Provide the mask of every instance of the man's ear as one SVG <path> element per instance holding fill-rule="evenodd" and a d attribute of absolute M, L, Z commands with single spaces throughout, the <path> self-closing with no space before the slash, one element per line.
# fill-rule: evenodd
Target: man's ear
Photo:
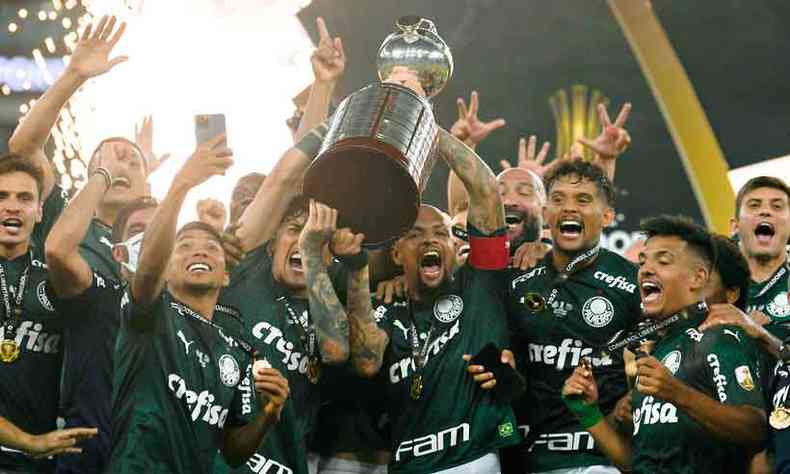
<path fill-rule="evenodd" d="M 733 305 L 737 302 L 740 297 L 741 292 L 740 288 L 734 287 L 736 288 L 730 288 L 726 290 L 726 299 L 728 304 L 732 304 Z"/>
<path fill-rule="evenodd" d="M 397 266 L 402 267 L 402 255 L 400 251 L 398 242 L 396 242 L 396 243 L 392 245 L 390 252 L 391 257 L 393 261 Z"/>
<path fill-rule="evenodd" d="M 119 263 L 124 263 L 128 262 L 128 250 L 125 245 L 115 244 L 112 248 L 112 256 L 115 261 Z"/>
<path fill-rule="evenodd" d="M 611 207 L 607 206 L 604 211 L 603 214 L 603 218 L 602 223 L 603 227 L 607 227 L 613 223 L 615 215 L 615 210 Z"/>
<path fill-rule="evenodd" d="M 691 284 L 691 289 L 695 291 L 707 287 L 709 281 L 710 271 L 702 264 L 698 264 L 692 273 Z"/>

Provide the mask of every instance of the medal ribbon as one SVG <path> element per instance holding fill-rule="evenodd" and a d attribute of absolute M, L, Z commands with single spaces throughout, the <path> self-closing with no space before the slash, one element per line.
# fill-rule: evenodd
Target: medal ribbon
<path fill-rule="evenodd" d="M 664 320 L 648 324 L 635 330 L 619 341 L 611 342 L 606 346 L 606 350 L 611 353 L 617 351 L 660 331 L 661 330 L 670 326 L 681 319 L 687 319 L 692 316 L 693 312 L 699 313 L 702 312 L 708 313 L 708 305 L 703 301 L 685 308 L 679 312 Z M 615 338 L 620 335 L 618 333 Z"/>
<path fill-rule="evenodd" d="M 6 327 L 5 339 L 14 339 L 15 326 L 18 321 L 18 313 L 20 312 L 30 268 L 30 263 L 28 263 L 19 279 L 13 308 L 12 308 L 9 288 L 4 267 L 0 264 L 0 292 L 2 295 L 5 313 L 4 320 Z M 32 256 L 29 252 L 28 256 L 32 261 Z"/>
<path fill-rule="evenodd" d="M 431 324 L 425 341 L 420 348 L 418 330 L 411 300 L 409 300 L 409 315 L 411 322 L 411 328 L 410 335 L 412 350 L 412 359 L 415 366 L 415 371 L 412 377 L 420 377 L 422 370 L 426 364 L 428 351 L 431 340 L 431 336 L 435 326 Z"/>
<path fill-rule="evenodd" d="M 174 300 L 171 304 L 181 315 L 187 314 L 186 315 L 221 332 L 222 336 L 230 339 L 240 346 L 244 351 L 252 355 L 254 351 L 251 345 L 245 341 L 231 335 L 226 335 L 223 327 L 204 317 L 187 306 Z M 0 280 L 0 285 L 2 285 L 2 280 Z"/>
<path fill-rule="evenodd" d="M 786 261 L 781 268 L 773 277 L 763 289 L 757 294 L 755 298 L 760 298 L 769 291 L 772 287 L 776 285 L 776 284 L 788 270 L 787 269 L 790 262 Z"/>
<path fill-rule="evenodd" d="M 283 305 L 289 318 L 297 328 L 300 339 L 307 350 L 307 354 L 310 359 L 317 358 L 316 351 L 316 333 L 314 325 L 310 324 L 308 310 L 308 320 L 303 323 L 298 316 L 285 295 L 276 299 L 282 302 Z"/>
<path fill-rule="evenodd" d="M 584 263 L 594 260 L 600 252 L 600 241 L 594 246 L 583 253 L 576 256 L 566 267 L 564 272 L 561 272 L 552 284 L 552 289 L 545 306 L 551 306 L 556 299 L 559 293 L 558 286 L 566 281 L 571 276 L 578 271 L 578 266 Z"/>

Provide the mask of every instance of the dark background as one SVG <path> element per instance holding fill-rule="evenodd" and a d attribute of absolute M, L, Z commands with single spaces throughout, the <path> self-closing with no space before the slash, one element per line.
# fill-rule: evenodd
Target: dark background
<path fill-rule="evenodd" d="M 624 101 L 631 101 L 634 107 L 627 127 L 633 139 L 632 147 L 619 159 L 617 172 L 619 229 L 632 232 L 642 217 L 658 212 L 683 213 L 702 219 L 679 157 L 646 82 L 620 28 L 604 0 L 316 0 L 298 15 L 315 41 L 315 16 L 323 15 L 332 34 L 342 36 L 350 64 L 339 92 L 345 95 L 375 80 L 375 52 L 400 15 L 417 14 L 432 19 L 452 50 L 456 67 L 454 77 L 434 102 L 439 123 L 448 128 L 456 117 L 455 99 L 475 89 L 480 92 L 482 119 L 505 118 L 509 126 L 495 132 L 479 148 L 480 153 L 497 172 L 500 158 L 515 160 L 517 137 L 536 133 L 540 140 L 555 141 L 555 126 L 548 100 L 556 90 L 580 83 L 600 90 L 611 99 L 610 113 L 614 115 Z M 738 167 L 790 153 L 790 3 L 786 0 L 653 0 L 653 6 L 688 73 L 731 167 Z M 56 21 L 37 22 L 12 36 L 7 34 L 7 21 L 16 20 L 18 8 L 27 8 L 31 17 L 41 10 L 52 10 L 52 2 L 44 0 L 1 0 L 0 11 L 0 56 L 29 56 L 45 36 L 62 37 L 61 14 Z M 0 151 L 5 151 L 7 139 L 19 116 L 19 106 L 36 95 L 16 92 L 9 97 L 0 95 Z M 446 165 L 437 165 L 424 199 L 445 208 Z M 79 12 L 75 9 L 71 14 L 74 20 Z"/>

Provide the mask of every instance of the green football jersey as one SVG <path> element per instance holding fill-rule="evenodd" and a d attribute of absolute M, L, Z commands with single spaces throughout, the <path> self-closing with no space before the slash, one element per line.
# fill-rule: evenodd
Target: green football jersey
<path fill-rule="evenodd" d="M 764 409 L 762 389 L 756 377 L 755 349 L 753 341 L 735 326 L 724 326 L 710 329 L 701 334 L 696 328 L 705 319 L 705 314 L 697 314 L 673 324 L 656 344 L 652 355 L 661 362 L 680 380 L 723 404 L 748 405 Z M 671 403 L 633 391 L 631 396 L 633 417 L 633 473 L 745 473 L 748 457 L 737 451 L 731 443 L 720 441 L 684 412 Z"/>
<path fill-rule="evenodd" d="M 257 405 L 251 379 L 252 356 L 232 335 L 233 329 L 223 330 L 227 318 L 216 317 L 210 322 L 175 299 L 166 289 L 157 301 L 148 308 L 135 305 L 128 292 L 121 301 L 122 322 L 116 347 L 113 395 L 113 448 L 108 472 L 116 474 L 135 473 L 212 473 L 216 452 L 222 444 L 223 428 L 245 425 L 252 417 L 253 407 Z"/>
<path fill-rule="evenodd" d="M 42 209 L 42 220 L 35 225 L 31 238 L 31 243 L 35 246 L 43 250 L 46 239 L 53 226 L 64 210 L 68 203 L 68 193 L 56 184 L 43 204 Z"/>
<path fill-rule="evenodd" d="M 423 385 L 419 398 L 415 400 L 411 395 L 415 372 L 412 341 L 414 330 L 408 302 L 401 299 L 390 304 L 374 305 L 375 318 L 390 338 L 381 370 L 386 384 L 386 400 L 391 424 L 392 454 L 389 473 L 430 473 L 467 463 L 507 446 L 516 444 L 521 441 L 511 406 L 496 402 L 491 392 L 481 389 L 467 372 L 467 364 L 461 357 L 465 354 L 477 354 L 487 343 L 494 343 L 500 348 L 510 347 L 504 302 L 504 271 L 484 271 L 473 268 L 467 264 L 457 271 L 451 281 L 445 284 L 434 301 L 428 304 L 414 303 L 412 308 L 421 353 L 426 353 L 426 362 L 420 373 Z"/>
<path fill-rule="evenodd" d="M 620 331 L 634 327 L 641 313 L 636 266 L 613 252 L 602 248 L 595 261 L 561 281 L 549 254 L 529 271 L 514 271 L 509 281 L 508 309 L 513 335 L 515 352 L 528 384 L 527 393 L 514 404 L 520 427 L 527 439 L 515 455 L 522 470 L 532 472 L 611 463 L 596 448 L 592 436 L 580 426 L 575 416 L 567 409 L 560 396 L 563 385 L 584 356 L 590 356 L 599 389 L 601 406 L 604 413 L 609 413 L 627 390 L 622 353 L 610 354 L 599 350 Z"/>
<path fill-rule="evenodd" d="M 772 319 L 766 327 L 771 333 L 782 339 L 790 335 L 790 302 L 788 302 L 788 277 L 789 273 L 786 261 L 772 276 L 763 282 L 759 283 L 752 281 L 749 292 L 749 296 L 747 304 L 747 312 L 758 311 L 762 312 Z"/>
<path fill-rule="evenodd" d="M 53 305 L 54 297 L 47 281 L 47 269 L 38 255 L 26 254 L 12 261 L 2 260 L 0 264 L 5 274 L 12 308 L 15 302 L 21 276 L 29 265 L 21 307 L 22 311 L 15 325 L 15 341 L 19 350 L 18 358 L 9 362 L 0 362 L 0 414 L 26 432 L 38 435 L 56 429 L 59 392 L 59 380 L 62 357 L 62 325 Z M 51 472 L 55 465 L 49 460 L 33 461 L 20 453 L 5 448 L 0 451 L 0 467 L 15 471 L 37 472 Z M 0 314 L 4 315 L 0 329 L 0 342 L 6 338 L 6 313 L 0 302 Z"/>
<path fill-rule="evenodd" d="M 91 268 L 108 277 L 116 281 L 121 281 L 120 268 L 119 264 L 112 258 L 112 229 L 94 217 L 89 227 L 87 234 L 81 243 L 79 251 L 82 256 L 87 262 Z"/>
<path fill-rule="evenodd" d="M 288 379 L 290 392 L 278 424 L 267 436 L 257 451 L 244 466 L 235 471 L 241 473 L 262 473 L 277 472 L 285 474 L 307 474 L 307 442 L 314 423 L 320 400 L 317 386 L 309 382 L 307 374 L 309 356 L 302 326 L 309 317 L 307 300 L 298 299 L 291 296 L 289 291 L 273 280 L 271 269 L 272 262 L 266 244 L 249 253 L 232 274 L 230 284 L 220 295 L 220 304 L 239 310 L 244 318 L 244 339 L 250 342 L 258 354 L 258 359 L 265 359 Z M 217 473 L 227 472 L 229 468 L 218 462 Z M 289 307 L 300 320 L 295 322 L 290 315 Z"/>

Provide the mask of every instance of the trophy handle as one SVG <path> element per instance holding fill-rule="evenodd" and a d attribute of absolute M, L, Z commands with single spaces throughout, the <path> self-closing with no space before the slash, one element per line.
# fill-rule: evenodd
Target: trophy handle
<path fill-rule="evenodd" d="M 396 22 L 396 26 L 403 32 L 406 43 L 412 43 L 418 40 L 419 38 L 418 30 L 427 30 L 438 35 L 438 32 L 434 24 L 431 20 L 414 15 L 407 15 L 399 18 Z"/>

